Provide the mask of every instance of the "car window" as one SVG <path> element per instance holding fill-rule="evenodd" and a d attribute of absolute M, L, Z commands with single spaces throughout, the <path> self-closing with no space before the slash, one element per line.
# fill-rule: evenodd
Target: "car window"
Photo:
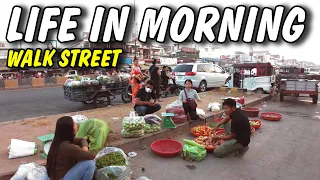
<path fill-rule="evenodd" d="M 206 69 L 206 65 L 204 64 L 198 64 L 197 68 L 197 72 L 207 72 Z"/>
<path fill-rule="evenodd" d="M 220 67 L 216 66 L 215 65 L 215 69 L 216 73 L 222 73 L 223 71 Z"/>
<path fill-rule="evenodd" d="M 215 73 L 216 71 L 213 65 L 212 64 L 208 64 L 210 65 L 207 65 L 208 71 L 206 72 Z"/>
<path fill-rule="evenodd" d="M 193 65 L 179 65 L 175 67 L 173 71 L 174 72 L 192 72 Z"/>

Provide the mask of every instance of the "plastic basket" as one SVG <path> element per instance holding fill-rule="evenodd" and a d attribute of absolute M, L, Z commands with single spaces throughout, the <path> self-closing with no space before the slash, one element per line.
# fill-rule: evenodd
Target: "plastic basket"
<path fill-rule="evenodd" d="M 258 117 L 259 115 L 260 110 L 259 108 L 251 107 L 243 107 L 242 109 L 244 113 L 247 117 Z"/>
<path fill-rule="evenodd" d="M 259 122 L 259 125 L 252 125 L 251 127 L 255 128 L 256 129 L 257 129 L 261 128 L 262 124 L 262 121 L 258 120 L 248 120 L 254 122 Z"/>
<path fill-rule="evenodd" d="M 151 146 L 152 151 L 154 151 L 158 156 L 165 157 L 173 157 L 179 155 L 182 150 L 183 146 L 181 143 L 175 140 L 169 139 L 160 139 L 162 140 L 158 140 L 152 143 Z"/>
<path fill-rule="evenodd" d="M 282 119 L 283 115 L 279 113 L 273 112 L 265 112 L 261 113 L 261 118 L 265 120 L 272 121 L 280 121 Z"/>

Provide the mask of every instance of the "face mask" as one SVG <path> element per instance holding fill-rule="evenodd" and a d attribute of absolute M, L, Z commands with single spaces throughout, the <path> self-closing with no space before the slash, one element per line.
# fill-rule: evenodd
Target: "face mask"
<path fill-rule="evenodd" d="M 147 87 L 146 86 L 145 90 L 147 93 L 151 93 L 152 91 L 152 89 L 151 89 Z"/>

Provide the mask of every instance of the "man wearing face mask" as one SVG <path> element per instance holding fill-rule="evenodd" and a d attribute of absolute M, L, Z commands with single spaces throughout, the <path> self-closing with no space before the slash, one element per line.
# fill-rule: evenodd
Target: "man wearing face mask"
<path fill-rule="evenodd" d="M 154 82 L 150 80 L 146 83 L 145 88 L 143 88 L 139 89 L 135 99 L 135 104 L 134 109 L 138 114 L 139 116 L 143 116 L 147 114 L 151 114 L 156 112 L 160 110 L 162 105 L 158 104 L 156 96 L 154 90 L 153 92 Z M 149 101 L 152 99 L 153 99 L 153 101 Z"/>

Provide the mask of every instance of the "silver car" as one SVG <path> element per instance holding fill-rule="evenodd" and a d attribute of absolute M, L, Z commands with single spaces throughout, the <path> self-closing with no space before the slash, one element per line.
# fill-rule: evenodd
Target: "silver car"
<path fill-rule="evenodd" d="M 207 88 L 212 87 L 223 87 L 225 84 L 229 76 L 221 67 L 215 64 L 211 63 L 186 63 L 182 64 L 178 64 L 174 69 L 172 74 L 175 76 L 176 82 L 180 85 L 184 85 L 185 80 L 190 79 L 192 80 L 193 84 L 193 88 L 199 89 L 202 92 L 206 91 Z"/>

